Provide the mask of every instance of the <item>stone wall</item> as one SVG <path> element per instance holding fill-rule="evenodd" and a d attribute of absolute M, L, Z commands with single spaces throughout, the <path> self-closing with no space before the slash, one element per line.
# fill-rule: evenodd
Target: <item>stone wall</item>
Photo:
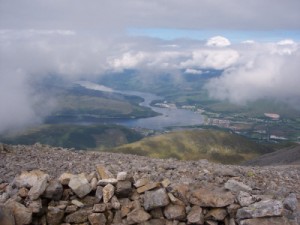
<path fill-rule="evenodd" d="M 39 170 L 25 171 L 15 178 L 13 183 L 0 183 L 0 225 L 45 224 L 53 225 L 60 224 L 89 224 L 93 225 L 108 224 L 123 224 L 166 225 L 189 224 L 224 225 L 283 225 L 288 224 L 297 225 L 297 199 L 295 194 L 291 193 L 283 198 L 276 199 L 276 196 L 264 195 L 255 195 L 252 188 L 234 178 L 229 179 L 224 186 L 207 186 L 180 184 L 172 184 L 167 178 L 158 183 L 142 177 L 137 179 L 124 172 L 113 175 L 104 165 L 97 165 L 95 172 L 88 174 L 76 174 L 64 173 L 58 178 L 53 179 L 47 174 Z"/>

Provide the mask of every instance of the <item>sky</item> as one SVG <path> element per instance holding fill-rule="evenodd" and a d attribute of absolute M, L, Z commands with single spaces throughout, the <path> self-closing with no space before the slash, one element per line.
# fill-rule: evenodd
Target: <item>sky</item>
<path fill-rule="evenodd" d="M 262 98 L 272 98 L 297 104 L 300 98 L 300 92 L 298 86 L 300 82 L 299 68 L 300 54 L 299 46 L 300 40 L 300 0 L 253 0 L 249 1 L 233 0 L 128 0 L 124 1 L 114 0 L 21 0 L 0 0 L 0 116 L 0 133 L 14 127 L 20 127 L 39 122 L 55 108 L 55 99 L 48 97 L 46 91 L 42 92 L 34 85 L 49 74 L 55 74 L 71 81 L 94 78 L 111 71 L 120 71 L 127 69 L 166 71 L 183 71 L 201 76 L 202 69 L 220 69 L 224 71 L 221 77 L 211 80 L 206 87 L 212 98 L 228 100 L 234 103 L 242 104 Z M 36 106 L 42 103 L 44 107 L 37 110 Z"/>

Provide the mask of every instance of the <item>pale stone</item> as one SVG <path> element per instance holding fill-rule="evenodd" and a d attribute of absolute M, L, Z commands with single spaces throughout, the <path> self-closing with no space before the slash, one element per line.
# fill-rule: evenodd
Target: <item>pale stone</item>
<path fill-rule="evenodd" d="M 148 178 L 142 178 L 138 180 L 134 183 L 134 185 L 137 189 L 138 188 L 145 185 L 150 182 Z"/>
<path fill-rule="evenodd" d="M 114 178 L 109 178 L 107 179 L 102 179 L 98 181 L 97 185 L 104 186 L 108 184 L 113 184 L 114 185 L 118 183 L 118 180 Z"/>
<path fill-rule="evenodd" d="M 105 179 L 114 178 L 113 174 L 103 165 L 100 164 L 96 166 L 97 171 L 101 179 Z"/>
<path fill-rule="evenodd" d="M 124 172 L 119 172 L 117 175 L 117 179 L 118 181 L 122 181 L 126 180 L 127 176 L 127 172 L 123 171 Z"/>
<path fill-rule="evenodd" d="M 242 191 L 241 190 L 237 197 L 237 199 L 239 203 L 242 207 L 248 206 L 256 201 L 256 198 L 249 194 L 249 193 Z"/>
<path fill-rule="evenodd" d="M 163 187 L 167 188 L 171 183 L 169 179 L 164 179 L 161 183 Z"/>
<path fill-rule="evenodd" d="M 113 185 L 109 184 L 107 184 L 103 189 L 103 201 L 104 203 L 108 203 L 110 199 L 111 199 L 114 194 L 115 187 Z"/>
<path fill-rule="evenodd" d="M 97 178 L 93 177 L 95 178 L 92 178 L 90 183 L 92 190 L 96 190 L 97 188 L 97 182 L 98 184 Z"/>
<path fill-rule="evenodd" d="M 147 184 L 138 188 L 137 187 L 137 192 L 140 194 L 145 192 L 146 191 L 151 190 L 160 186 L 161 185 L 157 182 L 154 183 L 150 182 L 152 183 L 147 183 Z"/>
<path fill-rule="evenodd" d="M 258 202 L 243 208 L 239 209 L 236 216 L 239 219 L 244 219 L 261 217 L 276 216 L 281 216 L 283 212 L 283 205 L 281 201 L 275 200 L 267 200 L 259 202 Z"/>
<path fill-rule="evenodd" d="M 83 207 L 84 205 L 84 204 L 76 199 L 75 199 L 71 201 L 72 204 L 77 206 L 78 207 Z"/>
<path fill-rule="evenodd" d="M 16 177 L 16 180 L 15 178 L 14 183 L 19 187 L 25 187 L 30 188 L 28 195 L 31 200 L 35 200 L 39 198 L 41 194 L 45 191 L 49 177 L 49 175 L 39 170 L 32 170 L 34 171 L 26 172 L 28 171 L 23 171 L 20 176 Z"/>
<path fill-rule="evenodd" d="M 72 176 L 68 185 L 77 196 L 81 198 L 85 196 L 90 193 L 92 189 L 88 181 L 85 177 L 86 176 L 80 175 L 76 175 L 78 176 Z"/>
<path fill-rule="evenodd" d="M 160 188 L 160 189 L 152 191 L 149 191 L 145 192 L 144 197 L 144 207 L 147 211 L 155 208 L 162 207 L 163 207 L 169 204 L 170 202 L 170 201 L 165 189 L 164 188 Z"/>
<path fill-rule="evenodd" d="M 236 192 L 237 193 L 241 191 L 248 192 L 252 190 L 252 188 L 245 184 L 241 182 L 239 182 L 233 179 L 231 179 L 227 181 L 224 186 L 225 188 L 233 192 Z"/>
<path fill-rule="evenodd" d="M 59 180 L 59 182 L 63 185 L 68 185 L 70 180 L 73 176 L 76 176 L 70 173 L 64 173 L 62 174 L 61 175 L 58 180 Z"/>

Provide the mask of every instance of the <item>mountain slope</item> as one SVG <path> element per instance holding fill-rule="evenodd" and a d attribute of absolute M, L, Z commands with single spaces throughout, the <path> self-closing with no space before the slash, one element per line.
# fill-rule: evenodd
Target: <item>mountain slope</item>
<path fill-rule="evenodd" d="M 271 149 L 261 146 L 243 137 L 225 132 L 208 130 L 190 130 L 188 131 L 179 131 L 152 137 L 145 138 L 137 142 L 120 146 L 108 151 L 115 152 L 133 154 L 153 157 L 156 158 L 175 158 L 185 160 L 192 160 L 207 159 L 215 162 L 219 162 L 229 164 L 236 164 L 253 158 L 265 153 L 271 152 Z"/>
<path fill-rule="evenodd" d="M 286 148 L 270 153 L 263 155 L 243 163 L 243 165 L 259 166 L 278 165 L 299 165 L 300 163 L 300 145 L 297 145 L 297 146 Z"/>

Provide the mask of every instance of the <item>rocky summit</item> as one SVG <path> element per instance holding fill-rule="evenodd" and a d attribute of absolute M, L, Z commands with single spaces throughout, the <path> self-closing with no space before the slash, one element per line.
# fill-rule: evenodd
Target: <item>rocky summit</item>
<path fill-rule="evenodd" d="M 211 163 L 206 160 L 194 161 L 181 161 L 174 159 L 163 160 L 131 155 L 82 151 L 75 151 L 71 149 L 56 148 L 38 144 L 31 146 L 0 145 L 0 225 L 45 224 L 53 225 L 60 224 L 77 224 L 106 225 L 111 224 L 176 225 L 192 224 L 209 225 L 297 225 L 300 221 L 300 165 L 253 167 L 226 165 Z"/>

